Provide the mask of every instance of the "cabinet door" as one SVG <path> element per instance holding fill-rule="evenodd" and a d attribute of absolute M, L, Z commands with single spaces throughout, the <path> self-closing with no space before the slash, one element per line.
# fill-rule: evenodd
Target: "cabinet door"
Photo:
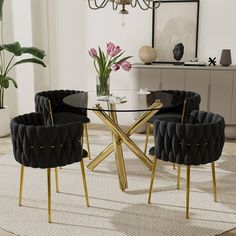
<path fill-rule="evenodd" d="M 233 88 L 232 102 L 231 113 L 231 124 L 236 124 L 236 72 L 234 72 Z"/>
<path fill-rule="evenodd" d="M 210 75 L 211 77 L 210 71 L 204 70 L 187 70 L 186 73 L 186 79 L 185 84 L 186 90 L 195 92 L 199 94 L 200 94 L 201 97 L 200 110 L 207 111 L 209 111 L 209 105 L 208 96 L 210 80 Z"/>
<path fill-rule="evenodd" d="M 161 89 L 166 90 L 184 90 L 185 88 L 185 71 L 182 69 L 162 69 L 161 74 Z"/>
<path fill-rule="evenodd" d="M 141 69 L 140 76 L 140 87 L 141 89 L 145 89 L 145 88 L 149 90 L 159 90 L 160 88 L 160 79 L 161 81 L 160 73 L 161 75 L 160 69 Z"/>
<path fill-rule="evenodd" d="M 231 112 L 233 84 L 233 78 L 234 74 L 233 71 L 212 71 L 211 74 L 210 96 L 210 111 L 214 113 L 217 113 L 223 116 L 225 120 L 226 124 L 230 124 Z"/>

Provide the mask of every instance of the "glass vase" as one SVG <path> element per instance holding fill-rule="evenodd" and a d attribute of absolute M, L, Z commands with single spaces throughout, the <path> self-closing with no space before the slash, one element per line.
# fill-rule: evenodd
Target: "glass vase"
<path fill-rule="evenodd" d="M 96 86 L 97 96 L 108 96 L 110 92 L 110 79 L 109 75 L 108 77 L 101 77 L 97 75 L 96 78 Z"/>

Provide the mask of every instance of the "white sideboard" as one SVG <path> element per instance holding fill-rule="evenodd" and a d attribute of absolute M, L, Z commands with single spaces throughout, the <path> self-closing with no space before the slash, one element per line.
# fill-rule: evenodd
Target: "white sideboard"
<path fill-rule="evenodd" d="M 226 67 L 220 66 L 180 66 L 165 64 L 154 64 L 150 65 L 138 64 L 134 64 L 132 76 L 139 88 L 151 90 L 162 90 L 166 89 L 195 91 L 201 95 L 201 101 L 200 110 L 209 111 L 220 114 L 224 117 L 226 123 L 231 129 L 227 131 L 227 137 L 236 138 L 236 66 L 230 66 Z"/>

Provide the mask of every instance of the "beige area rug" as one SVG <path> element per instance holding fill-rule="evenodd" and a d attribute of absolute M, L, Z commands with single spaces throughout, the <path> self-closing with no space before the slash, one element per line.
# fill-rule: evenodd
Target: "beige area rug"
<path fill-rule="evenodd" d="M 169 163 L 159 162 L 151 205 L 147 204 L 147 200 L 151 173 L 130 151 L 124 148 L 124 154 L 127 171 L 129 188 L 124 192 L 120 192 L 113 155 L 112 155 L 99 165 L 94 172 L 86 171 L 90 203 L 91 207 L 86 208 L 80 168 L 79 164 L 68 166 L 60 170 L 59 178 L 60 182 L 60 193 L 56 193 L 54 178 L 52 180 L 52 224 L 47 224 L 47 190 L 46 171 L 29 168 L 25 169 L 25 178 L 23 196 L 23 207 L 18 207 L 18 198 L 20 166 L 14 159 L 13 154 L 0 155 L 0 228 L 14 233 L 18 235 L 50 235 L 103 236 L 110 235 L 114 236 L 119 235 L 135 236 L 190 235 L 217 235 L 236 227 L 236 158 L 235 149 L 228 148 L 229 152 L 225 152 L 216 165 L 216 171 L 218 194 L 218 203 L 213 202 L 210 164 L 191 168 L 190 219 L 185 220 L 185 167 L 182 172 L 181 190 L 176 190 L 176 172 Z M 94 130 L 90 136 L 92 154 L 94 156 L 106 146 L 111 141 L 110 132 L 103 132 Z M 134 140 L 142 148 L 145 140 L 143 135 L 134 135 Z M 86 159 L 86 164 L 90 163 Z"/>

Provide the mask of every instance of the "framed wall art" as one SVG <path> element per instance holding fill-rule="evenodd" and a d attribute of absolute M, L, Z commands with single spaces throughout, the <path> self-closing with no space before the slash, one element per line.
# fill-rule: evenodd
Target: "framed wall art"
<path fill-rule="evenodd" d="M 157 63 L 172 63 L 181 64 L 197 57 L 198 39 L 199 10 L 200 0 L 163 0 L 160 7 L 153 11 L 152 22 L 152 45 L 157 51 Z M 154 1 L 154 6 L 159 3 Z"/>

